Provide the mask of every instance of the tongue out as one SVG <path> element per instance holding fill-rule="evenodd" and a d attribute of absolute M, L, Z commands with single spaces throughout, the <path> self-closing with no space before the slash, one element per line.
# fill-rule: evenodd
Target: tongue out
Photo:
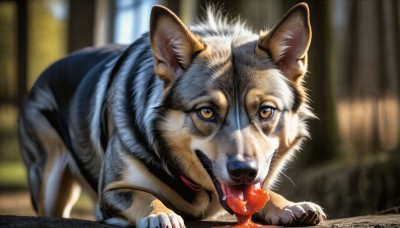
<path fill-rule="evenodd" d="M 267 192 L 261 189 L 261 184 L 254 185 L 224 185 L 223 188 L 227 202 L 229 207 L 235 214 L 246 215 L 251 215 L 262 208 L 263 208 L 269 198 Z"/>

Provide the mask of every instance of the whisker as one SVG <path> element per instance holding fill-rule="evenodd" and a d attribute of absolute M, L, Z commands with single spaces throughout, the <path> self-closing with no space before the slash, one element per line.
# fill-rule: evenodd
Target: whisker
<path fill-rule="evenodd" d="M 286 177 L 293 185 L 295 188 L 295 184 L 293 180 L 283 172 L 279 170 L 279 174 L 280 173 Z"/>

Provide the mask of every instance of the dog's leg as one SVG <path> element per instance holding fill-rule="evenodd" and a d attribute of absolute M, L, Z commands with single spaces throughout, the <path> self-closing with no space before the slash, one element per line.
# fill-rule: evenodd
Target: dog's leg
<path fill-rule="evenodd" d="M 270 198 L 266 205 L 257 215 L 260 218 L 268 222 L 273 225 L 296 226 L 300 226 L 315 225 L 326 219 L 326 216 L 321 207 L 313 203 L 309 202 L 303 202 L 295 203 L 290 201 L 286 199 L 282 196 L 272 191 L 268 191 Z"/>
<path fill-rule="evenodd" d="M 117 189 L 115 190 L 109 190 L 103 193 L 100 203 L 103 215 L 110 218 L 105 219 L 106 223 L 125 226 L 128 225 L 135 225 L 139 228 L 154 227 L 177 227 L 175 228 L 185 227 L 183 219 L 178 215 L 168 208 L 158 199 L 151 194 L 146 192 L 129 189 Z"/>
<path fill-rule="evenodd" d="M 57 216 L 66 218 L 70 217 L 70 213 L 74 204 L 75 204 L 79 197 L 81 192 L 80 186 L 73 176 L 68 166 L 67 161 L 71 158 L 68 158 L 69 155 L 65 153 L 60 156 L 58 154 L 55 158 L 50 156 L 46 165 L 45 178 L 43 182 L 42 189 L 42 203 L 43 201 L 42 207 L 39 207 L 39 214 L 47 216 Z"/>
<path fill-rule="evenodd" d="M 80 187 L 70 171 L 70 164 L 73 159 L 70 156 L 69 152 L 57 132 L 49 122 L 42 112 L 37 110 L 37 103 L 32 103 L 26 106 L 25 115 L 20 117 L 19 126 L 19 138 L 21 145 L 21 150 L 23 157 L 28 169 L 28 176 L 31 195 L 33 205 L 38 214 L 44 216 L 56 216 L 69 217 L 73 205 L 80 195 Z"/>

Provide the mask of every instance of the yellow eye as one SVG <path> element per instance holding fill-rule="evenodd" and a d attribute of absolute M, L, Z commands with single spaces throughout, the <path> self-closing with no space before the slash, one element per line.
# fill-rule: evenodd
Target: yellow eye
<path fill-rule="evenodd" d="M 264 120 L 271 118 L 273 116 L 274 110 L 273 108 L 268 106 L 264 106 L 263 108 L 262 106 L 259 112 L 259 117 Z"/>
<path fill-rule="evenodd" d="M 199 115 L 202 119 L 207 120 L 212 120 L 214 117 L 214 111 L 211 109 L 207 107 L 203 107 L 205 108 L 201 108 L 198 112 Z"/>

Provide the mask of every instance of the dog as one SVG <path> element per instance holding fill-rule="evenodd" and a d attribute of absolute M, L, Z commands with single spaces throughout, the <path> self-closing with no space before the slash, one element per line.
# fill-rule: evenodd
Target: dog
<path fill-rule="evenodd" d="M 218 11 L 207 9 L 208 18 L 203 21 L 188 27 L 173 13 L 165 7 L 156 5 L 151 10 L 150 31 L 129 46 L 113 46 L 83 49 L 59 60 L 42 73 L 28 94 L 27 99 L 19 118 L 19 137 L 23 159 L 27 167 L 32 204 L 39 215 L 69 217 L 71 209 L 84 188 L 96 199 L 96 218 L 108 224 L 143 227 L 185 227 L 183 218 L 197 219 L 214 218 L 232 211 L 226 202 L 227 197 L 238 197 L 243 194 L 243 186 L 266 189 L 270 198 L 265 207 L 253 216 L 272 225 L 315 225 L 327 218 L 320 206 L 310 202 L 292 202 L 271 190 L 286 163 L 309 136 L 306 123 L 313 115 L 303 83 L 307 67 L 307 54 L 312 36 L 307 3 L 300 3 L 289 10 L 272 29 L 254 33 L 238 20 L 229 21 Z"/>

